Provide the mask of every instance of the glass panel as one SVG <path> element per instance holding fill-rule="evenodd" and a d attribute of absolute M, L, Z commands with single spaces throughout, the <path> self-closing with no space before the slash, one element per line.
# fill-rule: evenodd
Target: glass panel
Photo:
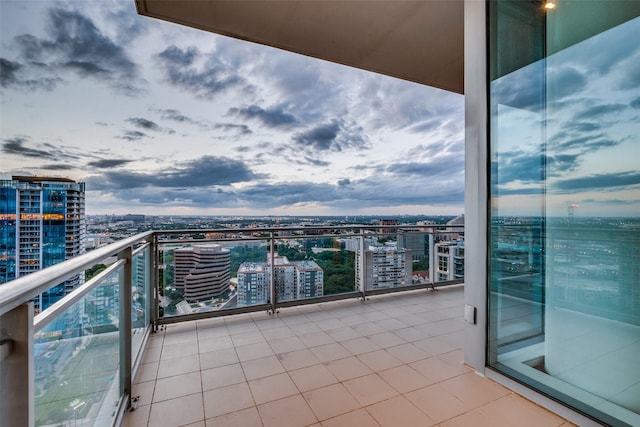
<path fill-rule="evenodd" d="M 150 323 L 150 298 L 149 294 L 150 274 L 150 248 L 149 246 L 142 251 L 134 255 L 132 273 L 133 275 L 132 282 L 132 360 L 134 364 L 140 351 L 146 329 Z"/>
<path fill-rule="evenodd" d="M 112 425 L 115 419 L 115 409 L 120 397 L 119 390 L 120 371 L 119 366 L 119 337 L 118 328 L 119 320 L 118 297 L 119 282 L 122 278 L 121 271 L 112 274 L 99 286 L 95 288 L 34 336 L 35 396 L 35 425 Z"/>
<path fill-rule="evenodd" d="M 640 426 L 640 230 L 640 172 L 637 159 L 640 154 L 640 73 L 640 2 L 558 0 L 554 9 L 545 10 L 541 2 L 504 1 L 490 1 L 490 147 L 491 151 L 490 204 L 489 334 L 488 361 L 495 368 L 608 424 Z"/>
<path fill-rule="evenodd" d="M 193 242 L 182 244 L 161 244 L 160 284 L 162 284 L 161 297 L 161 316 L 173 316 L 267 303 L 270 298 L 266 265 L 267 261 L 267 239 L 242 238 L 238 237 L 241 241 Z"/>

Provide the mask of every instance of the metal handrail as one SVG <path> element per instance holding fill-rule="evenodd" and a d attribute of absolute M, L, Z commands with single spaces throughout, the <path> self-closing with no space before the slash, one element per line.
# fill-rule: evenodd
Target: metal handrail
<path fill-rule="evenodd" d="M 116 242 L 109 245 L 92 251 L 19 278 L 0 286 L 0 315 L 4 314 L 44 292 L 88 268 L 102 260 L 114 255 L 126 248 L 146 239 L 153 235 L 154 231 L 148 231 Z"/>

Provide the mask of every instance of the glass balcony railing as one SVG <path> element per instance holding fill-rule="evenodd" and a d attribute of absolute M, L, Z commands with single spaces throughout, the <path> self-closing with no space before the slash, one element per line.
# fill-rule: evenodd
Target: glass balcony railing
<path fill-rule="evenodd" d="M 1 364 L 1 412 L 7 425 L 81 425 L 104 426 L 118 425 L 125 411 L 132 406 L 131 385 L 150 333 L 163 324 L 262 310 L 272 313 L 282 307 L 348 298 L 365 298 L 370 295 L 462 283 L 464 267 L 463 229 L 407 226 L 381 229 L 377 227 L 344 226 L 335 228 L 302 228 L 187 230 L 147 232 L 114 243 L 0 286 Z M 32 298 L 82 273 L 100 271 L 72 292 L 34 317 Z M 436 274 L 437 258 L 443 256 L 438 247 L 446 247 L 452 275 Z"/>

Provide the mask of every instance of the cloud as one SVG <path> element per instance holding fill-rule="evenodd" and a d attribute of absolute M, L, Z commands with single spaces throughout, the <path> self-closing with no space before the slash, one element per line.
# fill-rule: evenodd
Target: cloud
<path fill-rule="evenodd" d="M 523 184 L 541 184 L 547 177 L 558 176 L 575 170 L 581 162 L 581 154 L 567 154 L 547 155 L 537 152 L 514 151 L 499 154 L 499 163 L 492 162 L 492 170 L 495 175 L 493 181 L 501 187 L 515 182 L 519 182 Z"/>
<path fill-rule="evenodd" d="M 299 123 L 298 120 L 291 114 L 287 112 L 281 107 L 276 107 L 266 110 L 256 105 L 250 105 L 239 108 L 230 108 L 227 114 L 238 116 L 247 119 L 254 119 L 259 121 L 267 127 L 276 128 L 289 128 Z"/>
<path fill-rule="evenodd" d="M 585 74 L 574 67 L 568 66 L 562 66 L 560 67 L 550 67 L 546 78 L 548 87 L 547 90 L 553 95 L 553 99 L 557 101 L 569 96 L 578 94 L 586 87 L 588 80 Z"/>
<path fill-rule="evenodd" d="M 176 122 L 192 124 L 196 124 L 199 123 L 190 118 L 182 114 L 178 110 L 172 109 L 161 109 L 159 111 L 163 119 L 176 121 Z"/>
<path fill-rule="evenodd" d="M 551 188 L 559 192 L 568 192 L 586 190 L 603 190 L 623 187 L 636 186 L 640 185 L 640 172 L 634 171 L 625 171 L 623 172 L 616 172 L 600 174 L 594 174 L 576 178 L 565 179 L 554 182 Z"/>
<path fill-rule="evenodd" d="M 48 164 L 40 166 L 40 169 L 49 170 L 72 170 L 76 169 L 76 167 L 68 164 Z"/>
<path fill-rule="evenodd" d="M 244 124 L 222 123 L 218 123 L 213 126 L 213 128 L 229 132 L 233 132 L 239 135 L 247 135 L 252 134 L 252 130 L 248 126 Z"/>
<path fill-rule="evenodd" d="M 185 49 L 172 45 L 155 56 L 157 62 L 164 74 L 166 81 L 179 88 L 188 90 L 199 98 L 210 99 L 215 95 L 232 88 L 245 88 L 247 83 L 230 64 L 224 62 L 222 58 L 214 52 L 204 55 L 194 46 Z"/>
<path fill-rule="evenodd" d="M 47 38 L 39 38 L 30 34 L 19 35 L 13 40 L 20 56 L 27 61 L 23 66 L 38 77 L 31 79 L 32 85 L 21 84 L 29 88 L 43 88 L 52 89 L 63 80 L 58 77 L 50 77 L 50 75 L 62 74 L 69 71 L 83 78 L 92 78 L 99 82 L 105 82 L 114 88 L 127 94 L 139 90 L 131 83 L 136 79 L 138 70 L 136 64 L 130 59 L 123 48 L 101 32 L 91 19 L 79 12 L 60 8 L 52 8 L 48 12 Z M 15 78 L 15 66 L 12 74 Z"/>
<path fill-rule="evenodd" d="M 638 97 L 636 98 L 630 102 L 630 106 L 635 109 L 640 109 L 640 97 Z"/>
<path fill-rule="evenodd" d="M 576 114 L 574 117 L 574 120 L 602 120 L 603 116 L 609 115 L 620 112 L 627 109 L 629 107 L 627 105 L 619 103 L 613 104 L 602 104 L 589 107 Z"/>
<path fill-rule="evenodd" d="M 39 67 L 26 67 L 21 63 L 9 60 L 5 58 L 0 58 L 0 86 L 7 88 L 26 89 L 31 91 L 40 90 L 51 91 L 63 80 L 58 77 L 47 77 L 36 75 L 32 72 L 32 68 L 36 69 Z"/>
<path fill-rule="evenodd" d="M 127 170 L 120 170 L 108 171 L 91 177 L 86 181 L 91 182 L 93 188 L 103 190 L 117 190 L 146 187 L 172 188 L 177 187 L 202 187 L 218 185 L 219 186 L 248 181 L 261 177 L 249 169 L 243 162 L 225 157 L 204 156 L 195 160 L 179 163 L 173 168 L 166 168 L 145 173 Z"/>
<path fill-rule="evenodd" d="M 2 145 L 2 151 L 7 154 L 30 158 L 34 158 L 58 161 L 65 160 L 74 160 L 79 158 L 79 156 L 66 151 L 63 147 L 56 147 L 49 144 L 36 144 L 38 148 L 29 147 L 25 144 L 29 143 L 29 137 L 17 137 L 5 139 Z M 48 149 L 39 148 L 44 147 Z"/>
<path fill-rule="evenodd" d="M 136 117 L 131 117 L 126 120 L 126 121 L 130 123 L 131 123 L 137 127 L 148 130 L 157 131 L 162 131 L 162 129 L 159 125 L 154 122 L 147 119 Z"/>
<path fill-rule="evenodd" d="M 142 132 L 133 130 L 125 130 L 122 135 L 116 138 L 122 139 L 130 141 L 136 141 L 146 137 L 150 136 Z"/>
<path fill-rule="evenodd" d="M 350 149 L 363 150 L 370 148 L 369 140 L 362 127 L 353 124 L 349 125 L 342 120 L 338 119 L 333 119 L 331 121 L 317 125 L 305 131 L 294 134 L 292 140 L 294 146 L 305 150 L 314 156 L 316 156 L 323 152 L 339 152 Z"/>
<path fill-rule="evenodd" d="M 133 160 L 123 159 L 101 159 L 89 162 L 88 161 L 87 165 L 92 167 L 99 168 L 112 168 L 121 166 L 131 162 Z"/>

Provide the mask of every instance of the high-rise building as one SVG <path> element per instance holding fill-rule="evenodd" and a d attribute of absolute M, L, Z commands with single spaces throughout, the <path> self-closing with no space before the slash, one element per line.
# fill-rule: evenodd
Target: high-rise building
<path fill-rule="evenodd" d="M 362 264 L 364 260 L 364 267 L 365 289 L 370 290 L 392 288 L 410 285 L 412 284 L 412 255 L 410 249 L 392 247 L 388 246 L 372 246 L 364 252 L 364 258 L 359 250 L 356 255 L 356 281 L 359 288 L 362 284 Z"/>
<path fill-rule="evenodd" d="M 229 289 L 230 281 L 230 251 L 218 245 L 196 245 L 198 246 L 176 249 L 174 253 L 175 268 L 174 277 L 175 288 L 184 290 L 184 297 L 187 302 L 196 302 L 214 298 L 221 295 Z"/>
<path fill-rule="evenodd" d="M 275 254 L 274 258 L 273 269 L 274 276 L 273 283 L 276 290 L 276 297 L 278 301 L 283 301 L 322 296 L 324 291 L 324 278 L 322 268 L 316 263 L 310 260 L 298 261 L 289 261 L 287 257 Z M 238 306 L 266 303 L 268 299 L 268 287 L 271 274 L 271 265 L 269 257 L 267 262 L 258 263 L 252 262 L 241 263 L 237 274 L 238 282 Z"/>
<path fill-rule="evenodd" d="M 435 263 L 436 271 L 434 275 L 434 280 L 439 281 L 446 281 L 451 280 L 464 279 L 464 241 L 461 240 L 457 241 L 448 241 L 435 244 L 435 250 L 436 258 Z"/>
<path fill-rule="evenodd" d="M 0 222 L 2 226 L 0 230 L 0 283 L 4 283 L 58 263 L 84 253 L 85 219 L 85 183 L 64 178 L 25 176 L 13 176 L 11 180 L 0 180 Z M 34 308 L 36 313 L 47 308 L 84 282 L 84 274 L 80 273 L 42 294 L 34 300 Z"/>

